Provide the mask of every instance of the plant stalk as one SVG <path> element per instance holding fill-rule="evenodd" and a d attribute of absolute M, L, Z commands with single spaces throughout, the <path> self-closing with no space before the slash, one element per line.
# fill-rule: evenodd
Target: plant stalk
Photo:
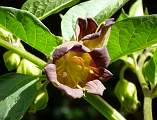
<path fill-rule="evenodd" d="M 143 105 L 144 109 L 143 107 L 144 111 L 144 120 L 153 120 L 152 113 L 152 98 L 150 97 L 144 97 L 144 107 Z"/>
<path fill-rule="evenodd" d="M 30 61 L 37 65 L 38 67 L 42 69 L 46 66 L 46 62 L 37 57 L 30 53 L 25 50 L 18 48 L 12 45 L 6 41 L 2 40 L 0 40 L 0 46 L 1 46 L 12 51 L 13 52 L 17 53 L 18 54 L 22 57 L 25 58 Z"/>
<path fill-rule="evenodd" d="M 94 95 L 87 93 L 86 94 L 84 97 L 85 100 L 89 103 L 97 110 L 105 117 L 109 120 L 126 120 L 122 115 L 111 106 L 103 99 L 99 96 Z"/>
<path fill-rule="evenodd" d="M 136 69 L 135 72 L 136 74 L 142 89 L 144 96 L 146 95 L 146 97 L 149 93 L 150 94 L 148 85 L 145 79 L 141 70 L 137 68 L 140 68 L 138 67 L 136 68 L 134 69 Z"/>

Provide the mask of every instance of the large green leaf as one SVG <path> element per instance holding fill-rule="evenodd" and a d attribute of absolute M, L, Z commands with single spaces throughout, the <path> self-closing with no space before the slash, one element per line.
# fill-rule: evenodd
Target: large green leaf
<path fill-rule="evenodd" d="M 131 53 L 145 48 L 157 43 L 157 15 L 152 15 L 150 16 L 133 17 L 129 18 L 117 22 L 112 26 L 110 35 L 107 46 L 112 61 L 114 61 L 118 59 L 123 56 Z"/>
<path fill-rule="evenodd" d="M 0 27 L 2 27 L 7 30 L 14 34 L 14 35 L 18 37 L 31 46 L 35 48 L 40 51 L 46 55 L 49 55 L 53 48 L 57 46 L 58 42 L 55 36 L 52 34 L 51 33 L 35 16 L 30 13 L 26 11 L 13 8 L 7 7 L 0 7 Z"/>
<path fill-rule="evenodd" d="M 28 0 L 23 4 L 22 9 L 26 10 L 30 12 L 39 18 L 39 19 L 43 19 L 49 16 L 49 15 L 57 13 L 64 9 L 73 5 L 79 2 L 79 0 Z"/>
<path fill-rule="evenodd" d="M 87 17 L 95 18 L 98 23 L 100 23 L 106 19 L 110 17 L 120 8 L 129 0 L 89 0 L 91 1 L 84 2 L 77 5 L 73 7 L 63 16 L 61 24 L 63 38 L 66 40 L 70 40 L 74 34 L 75 29 L 75 25 L 78 17 L 86 18 Z"/>
<path fill-rule="evenodd" d="M 12 73 L 7 74 L 2 76 L 0 76 L 0 112 L 0 120 L 17 120 L 21 118 L 24 114 L 32 102 L 35 97 L 37 93 L 37 89 L 36 84 L 38 80 L 39 82 L 39 78 L 32 76 L 25 75 Z"/>

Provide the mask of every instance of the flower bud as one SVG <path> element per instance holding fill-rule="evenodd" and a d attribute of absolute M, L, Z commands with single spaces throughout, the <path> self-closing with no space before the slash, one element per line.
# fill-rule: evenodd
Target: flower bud
<path fill-rule="evenodd" d="M 133 83 L 128 81 L 124 79 L 121 80 L 120 79 L 116 86 L 114 92 L 119 101 L 120 101 L 122 110 L 125 112 L 126 112 L 130 113 L 135 111 L 138 107 L 139 103 L 137 96 L 137 91 L 136 87 Z"/>
<path fill-rule="evenodd" d="M 42 70 L 41 70 L 33 63 L 25 59 L 22 59 L 17 69 L 17 73 L 27 74 L 32 75 L 41 75 L 42 74 Z"/>
<path fill-rule="evenodd" d="M 7 66 L 8 71 L 9 71 L 13 70 L 17 68 L 20 62 L 20 60 L 21 60 L 19 55 L 15 53 L 12 52 L 12 51 L 8 51 L 4 53 L 3 56 L 4 61 L 6 68 Z"/>

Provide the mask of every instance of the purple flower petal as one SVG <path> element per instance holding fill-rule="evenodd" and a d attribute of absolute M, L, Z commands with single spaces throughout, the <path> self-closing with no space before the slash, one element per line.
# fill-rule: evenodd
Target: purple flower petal
<path fill-rule="evenodd" d="M 58 59 L 63 56 L 67 53 L 67 47 L 63 47 L 56 49 L 53 54 L 53 63 L 55 63 L 57 59 Z"/>
<path fill-rule="evenodd" d="M 105 21 L 105 26 L 112 26 L 110 25 L 114 24 L 114 18 L 111 18 Z"/>
<path fill-rule="evenodd" d="M 110 60 L 110 58 L 106 47 L 102 48 L 96 48 L 90 52 L 89 53 L 93 60 L 97 66 L 98 67 L 107 68 L 109 64 Z"/>
<path fill-rule="evenodd" d="M 86 52 L 90 52 L 90 50 L 86 47 L 80 44 L 77 44 L 73 46 L 70 50 L 72 51 L 85 53 Z"/>
<path fill-rule="evenodd" d="M 81 98 L 84 94 L 82 89 L 75 89 L 62 84 L 61 84 L 57 87 L 69 96 L 75 99 L 77 98 Z"/>
<path fill-rule="evenodd" d="M 104 38 L 108 31 L 111 26 L 114 22 L 114 20 L 113 22 L 114 18 L 112 18 L 107 20 L 106 19 L 105 24 L 101 24 L 99 28 L 98 27 L 98 32 L 100 35 L 101 40 L 102 39 L 106 39 Z"/>
<path fill-rule="evenodd" d="M 95 32 L 98 26 L 95 21 L 91 18 L 84 19 L 80 18 L 78 18 L 76 26 L 76 38 L 79 40 L 77 41 L 82 40 L 80 39 L 87 35 Z"/>
<path fill-rule="evenodd" d="M 56 67 L 54 64 L 49 64 L 45 67 L 45 71 L 48 78 L 53 85 L 58 88 L 64 92 L 68 95 L 72 97 L 73 98 L 81 98 L 84 94 L 83 95 L 83 90 L 81 89 L 77 89 L 71 88 L 58 82 L 57 80 Z"/>
<path fill-rule="evenodd" d="M 87 31 L 88 33 L 86 34 L 90 34 L 95 32 L 98 26 L 95 20 L 91 18 L 87 18 Z"/>
<path fill-rule="evenodd" d="M 67 42 L 57 47 L 53 53 L 52 58 L 53 56 L 53 62 L 52 61 L 51 59 L 50 63 L 54 63 L 55 63 L 57 59 L 58 59 L 65 55 L 69 50 L 71 50 L 75 51 L 76 49 L 76 53 L 79 49 L 80 50 L 85 52 L 89 52 L 89 49 L 81 44 L 81 43 L 74 41 L 70 41 L 72 42 Z"/>
<path fill-rule="evenodd" d="M 94 32 L 83 37 L 82 37 L 81 41 L 82 40 L 84 45 L 89 48 L 91 49 L 99 47 L 102 47 L 104 43 L 104 42 L 107 38 L 107 34 L 108 36 L 107 31 L 108 33 L 109 29 L 114 22 L 113 21 L 114 19 L 112 18 L 108 20 L 104 23 L 106 24 L 101 24 L 98 29 L 99 30 L 97 30 Z"/>
<path fill-rule="evenodd" d="M 87 92 L 89 93 L 98 94 L 96 95 L 101 95 L 102 96 L 105 89 L 106 89 L 102 83 L 98 80 L 92 80 L 94 81 L 90 81 L 86 83 L 85 89 L 87 89 Z"/>
<path fill-rule="evenodd" d="M 91 33 L 93 34 L 89 34 L 85 36 L 81 39 L 82 41 L 89 40 L 94 40 L 100 37 L 100 34 L 98 33 Z"/>
<path fill-rule="evenodd" d="M 57 77 L 56 68 L 55 64 L 47 64 L 45 68 L 45 72 L 48 79 L 49 81 L 50 79 L 50 82 L 55 86 L 57 87 L 61 84 L 57 81 Z"/>
<path fill-rule="evenodd" d="M 99 72 L 101 73 L 99 73 L 101 77 L 98 78 L 102 81 L 107 80 L 108 80 L 114 75 L 108 70 L 104 68 L 99 68 Z"/>

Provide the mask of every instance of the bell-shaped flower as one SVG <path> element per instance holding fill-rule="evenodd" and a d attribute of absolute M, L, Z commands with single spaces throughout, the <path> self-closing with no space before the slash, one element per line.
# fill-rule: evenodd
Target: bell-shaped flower
<path fill-rule="evenodd" d="M 77 23 L 76 32 L 77 39 L 77 41 L 72 41 L 64 43 L 61 45 L 57 47 L 52 56 L 52 61 L 51 59 L 45 68 L 45 71 L 48 78 L 55 86 L 62 90 L 70 96 L 74 98 L 79 98 L 83 96 L 85 92 L 87 92 L 95 94 L 102 95 L 105 88 L 101 81 L 107 80 L 112 76 L 111 72 L 107 70 L 110 60 L 108 52 L 106 47 L 102 47 L 103 44 L 100 42 L 104 41 L 104 37 L 109 27 L 112 23 L 110 19 L 105 25 L 98 27 L 98 31 L 96 30 L 97 28 L 97 24 L 92 19 L 88 18 L 85 21 L 84 20 L 79 18 Z M 91 27 L 93 23 L 94 27 Z M 84 21 L 81 23 L 80 21 Z"/>

